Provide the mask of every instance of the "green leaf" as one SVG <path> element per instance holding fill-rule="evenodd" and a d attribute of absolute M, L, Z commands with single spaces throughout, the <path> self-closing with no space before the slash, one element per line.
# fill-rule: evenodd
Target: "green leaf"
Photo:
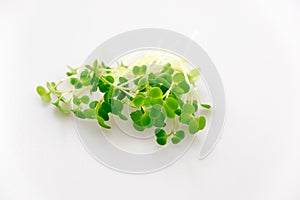
<path fill-rule="evenodd" d="M 198 119 L 198 128 L 199 130 L 203 130 L 205 128 L 206 124 L 206 118 L 204 116 L 200 116 Z"/>
<path fill-rule="evenodd" d="M 165 145 L 167 143 L 167 139 L 168 137 L 165 131 L 165 130 L 158 128 L 156 130 L 155 128 L 156 142 L 160 145 Z"/>
<path fill-rule="evenodd" d="M 84 86 L 88 86 L 91 85 L 92 79 L 91 77 L 87 77 L 84 81 L 83 79 L 83 82 L 82 82 Z"/>
<path fill-rule="evenodd" d="M 178 103 L 177 99 L 176 99 L 172 97 L 167 97 L 165 101 L 166 101 L 166 105 L 172 110 L 176 110 L 177 109 L 179 104 Z"/>
<path fill-rule="evenodd" d="M 146 97 L 148 98 L 145 98 L 144 102 L 144 106 L 149 107 L 151 106 L 151 99 L 153 98 L 150 97 Z"/>
<path fill-rule="evenodd" d="M 117 115 L 121 114 L 121 113 L 123 109 L 123 103 L 119 100 L 111 99 L 111 107 L 112 113 Z"/>
<path fill-rule="evenodd" d="M 67 72 L 66 75 L 68 76 L 70 76 L 75 75 L 71 72 Z"/>
<path fill-rule="evenodd" d="M 166 125 L 166 124 L 163 120 L 159 119 L 156 119 L 154 122 L 154 126 L 157 127 L 165 127 Z"/>
<path fill-rule="evenodd" d="M 113 92 L 112 97 L 118 97 L 121 92 L 119 89 L 115 89 Z"/>
<path fill-rule="evenodd" d="M 191 119 L 189 123 L 189 127 L 187 128 L 189 128 L 189 132 L 192 134 L 194 134 L 198 132 L 199 128 L 198 129 L 199 125 L 198 120 L 196 118 L 192 118 L 194 119 Z"/>
<path fill-rule="evenodd" d="M 171 97 L 175 98 L 178 102 L 180 107 L 182 107 L 184 104 L 183 100 L 181 99 L 180 95 L 178 95 L 174 93 L 170 93 L 169 96 L 170 97 Z"/>
<path fill-rule="evenodd" d="M 134 122 L 138 121 L 142 118 L 143 114 L 141 110 L 137 110 L 135 111 L 130 113 L 130 116 L 133 122 Z"/>
<path fill-rule="evenodd" d="M 170 118 L 175 118 L 175 111 L 171 109 L 167 106 L 166 105 L 165 103 L 164 106 L 164 110 L 166 114 L 167 117 Z"/>
<path fill-rule="evenodd" d="M 175 112 L 176 115 L 180 116 L 182 112 L 181 109 L 176 109 Z"/>
<path fill-rule="evenodd" d="M 164 94 L 168 91 L 170 86 L 169 87 L 163 86 L 165 85 L 161 85 L 159 86 L 163 93 Z"/>
<path fill-rule="evenodd" d="M 76 78 L 71 78 L 70 81 L 71 85 L 75 85 L 78 81 L 78 79 Z"/>
<path fill-rule="evenodd" d="M 168 72 L 171 68 L 172 70 L 171 65 L 172 64 L 168 63 L 164 66 L 163 67 L 163 68 L 161 72 L 162 73 Z"/>
<path fill-rule="evenodd" d="M 182 110 L 183 113 L 192 114 L 195 112 L 195 109 L 193 105 L 189 104 L 184 104 Z"/>
<path fill-rule="evenodd" d="M 193 100 L 192 105 L 194 106 L 195 112 L 198 110 L 198 104 L 197 100 Z"/>
<path fill-rule="evenodd" d="M 145 78 L 141 78 L 138 83 L 138 90 L 140 90 L 140 91 L 144 89 L 145 89 L 145 88 L 148 84 L 148 80 Z"/>
<path fill-rule="evenodd" d="M 182 82 L 178 84 L 178 88 L 179 86 L 184 92 L 185 93 L 189 92 L 190 88 L 190 87 L 187 82 L 186 84 L 186 81 L 182 81 Z"/>
<path fill-rule="evenodd" d="M 169 86 L 172 82 L 172 76 L 168 74 L 163 74 L 161 75 L 160 76 L 160 77 L 166 80 L 169 84 Z"/>
<path fill-rule="evenodd" d="M 89 70 L 93 70 L 93 68 L 89 65 L 85 65 L 85 69 L 86 68 Z"/>
<path fill-rule="evenodd" d="M 148 74 L 148 80 L 155 80 L 156 78 L 155 74 L 151 72 L 152 73 Z"/>
<path fill-rule="evenodd" d="M 185 136 L 185 135 L 184 131 L 180 130 L 178 131 L 174 134 L 174 135 L 171 140 L 173 144 L 177 144 L 183 140 Z"/>
<path fill-rule="evenodd" d="M 121 90 L 117 98 L 118 100 L 122 100 L 126 97 L 126 93 L 122 91 Z"/>
<path fill-rule="evenodd" d="M 72 111 L 76 117 L 83 119 L 87 118 L 86 117 L 84 113 L 80 110 L 72 110 Z"/>
<path fill-rule="evenodd" d="M 79 81 L 73 86 L 77 89 L 78 89 L 82 88 L 83 84 Z"/>
<path fill-rule="evenodd" d="M 89 75 L 89 74 L 88 70 L 85 70 L 81 72 L 80 77 L 81 80 L 86 80 Z"/>
<path fill-rule="evenodd" d="M 151 89 L 149 93 L 149 95 L 153 98 L 161 98 L 162 96 L 162 90 L 158 87 L 155 87 L 151 88 Z"/>
<path fill-rule="evenodd" d="M 40 97 L 42 101 L 46 102 L 50 102 L 51 100 L 50 92 L 49 92 L 42 86 L 38 86 L 36 89 L 36 90 Z"/>
<path fill-rule="evenodd" d="M 108 82 L 113 83 L 114 83 L 114 78 L 111 76 L 109 75 L 104 77 Z"/>
<path fill-rule="evenodd" d="M 155 106 L 151 107 L 149 115 L 150 115 L 150 116 L 153 120 L 153 125 L 157 127 L 162 127 L 166 126 L 166 123 L 164 122 L 166 117 L 164 113 L 162 112 L 161 111 L 161 107 L 162 109 L 161 105 L 153 105 Z"/>
<path fill-rule="evenodd" d="M 155 119 L 160 117 L 161 111 L 156 109 L 152 107 L 150 110 L 150 114 L 149 112 L 150 117 Z"/>
<path fill-rule="evenodd" d="M 56 91 L 52 84 L 50 82 L 46 82 L 46 85 L 49 91 L 50 92 L 55 93 Z"/>
<path fill-rule="evenodd" d="M 92 101 L 89 105 L 90 108 L 92 109 L 96 108 L 96 107 L 98 103 L 98 101 Z"/>
<path fill-rule="evenodd" d="M 85 104 L 88 104 L 90 100 L 90 98 L 89 97 L 85 95 L 84 97 L 83 95 L 80 99 L 81 102 Z"/>
<path fill-rule="evenodd" d="M 182 88 L 178 86 L 174 86 L 171 91 L 173 91 L 171 92 L 177 95 L 181 95 L 185 93 L 185 92 Z"/>
<path fill-rule="evenodd" d="M 70 70 L 70 72 L 65 73 L 68 75 L 66 76 L 76 75 L 77 73 L 77 69 L 75 69 L 69 66 L 67 66 Z"/>
<path fill-rule="evenodd" d="M 153 105 L 152 108 L 160 111 L 162 108 L 162 106 L 157 104 L 155 105 Z"/>
<path fill-rule="evenodd" d="M 171 68 L 167 70 L 166 73 L 170 74 L 171 76 L 174 72 L 174 70 L 175 69 Z"/>
<path fill-rule="evenodd" d="M 96 59 L 93 63 L 93 67 L 95 70 L 98 66 L 98 60 Z"/>
<path fill-rule="evenodd" d="M 136 107 L 141 107 L 144 103 L 145 97 L 141 95 L 137 94 L 139 95 L 136 95 L 134 99 L 133 98 L 132 102 Z"/>
<path fill-rule="evenodd" d="M 176 73 L 173 77 L 173 81 L 177 83 L 180 83 L 184 81 L 185 79 L 184 75 L 181 73 Z"/>
<path fill-rule="evenodd" d="M 181 114 L 179 117 L 179 121 L 184 124 L 187 124 L 188 125 L 190 121 L 191 115 L 190 114 L 182 113 Z"/>
<path fill-rule="evenodd" d="M 61 111 L 62 113 L 69 114 L 70 112 L 71 111 L 62 108 L 59 104 L 60 101 L 58 99 L 58 101 L 51 103 L 58 108 L 60 112 Z"/>
<path fill-rule="evenodd" d="M 48 93 L 48 91 L 42 86 L 37 86 L 36 90 L 39 95 L 42 96 Z"/>
<path fill-rule="evenodd" d="M 140 73 L 140 67 L 138 66 L 134 66 L 132 70 L 133 74 L 135 75 L 139 75 Z"/>
<path fill-rule="evenodd" d="M 150 101 L 151 105 L 163 105 L 163 100 L 160 98 L 151 98 Z"/>
<path fill-rule="evenodd" d="M 171 64 L 170 63 L 166 63 L 164 67 L 163 65 L 163 69 L 167 69 L 171 68 Z"/>
<path fill-rule="evenodd" d="M 144 113 L 144 114 L 141 119 L 141 125 L 145 127 L 146 127 L 151 124 L 151 119 L 148 112 Z"/>
<path fill-rule="evenodd" d="M 134 66 L 132 70 L 133 74 L 135 75 L 139 75 L 146 74 L 147 66 L 145 65 L 141 65 L 143 66 Z"/>
<path fill-rule="evenodd" d="M 103 97 L 104 101 L 109 102 L 111 100 L 114 89 L 114 87 L 113 86 L 109 86 L 109 90 L 105 93 Z"/>
<path fill-rule="evenodd" d="M 207 104 L 201 104 L 202 107 L 208 109 L 212 108 L 211 107 L 211 105 Z"/>
<path fill-rule="evenodd" d="M 190 83 L 193 84 L 194 84 L 194 82 L 198 79 L 200 75 L 200 71 L 198 69 L 194 69 L 190 71 L 187 75 Z"/>
<path fill-rule="evenodd" d="M 119 113 L 119 115 L 120 119 L 125 120 L 127 120 L 127 117 L 121 113 Z"/>
<path fill-rule="evenodd" d="M 164 145 L 167 143 L 167 138 L 163 137 L 159 137 L 161 138 L 157 138 L 156 141 L 158 144 L 163 146 Z"/>
<path fill-rule="evenodd" d="M 100 108 L 99 108 L 97 113 L 99 117 L 100 116 L 104 121 L 108 121 L 109 119 L 108 113 L 104 110 Z"/>
<path fill-rule="evenodd" d="M 139 78 L 133 80 L 135 81 L 133 81 L 135 85 L 138 85 L 139 80 L 143 77 L 139 77 Z"/>
<path fill-rule="evenodd" d="M 161 111 L 159 118 L 159 120 L 164 121 L 166 119 L 166 115 L 162 112 Z"/>
<path fill-rule="evenodd" d="M 144 131 L 145 129 L 145 128 L 135 123 L 133 123 L 133 127 L 138 131 Z"/>
<path fill-rule="evenodd" d="M 45 102 L 50 102 L 51 101 L 51 97 L 49 92 L 45 94 L 46 95 L 41 96 L 41 100 Z"/>
<path fill-rule="evenodd" d="M 111 104 L 110 104 L 107 102 L 102 102 L 102 103 L 99 109 L 101 109 L 105 111 L 107 113 L 112 112 Z"/>
<path fill-rule="evenodd" d="M 99 78 L 94 74 L 91 81 L 91 84 L 98 84 L 99 80 Z"/>
<path fill-rule="evenodd" d="M 171 82 L 170 84 L 166 79 L 162 77 L 158 77 L 156 80 L 156 82 L 168 88 L 171 86 Z"/>
<path fill-rule="evenodd" d="M 110 88 L 110 85 L 106 84 L 103 84 L 99 86 L 99 90 L 103 93 L 107 92 Z"/>
<path fill-rule="evenodd" d="M 142 65 L 140 68 L 140 73 L 142 74 L 146 74 L 147 68 L 147 66 L 146 65 Z"/>
<path fill-rule="evenodd" d="M 119 84 L 121 84 L 127 82 L 129 82 L 127 81 L 129 80 L 124 77 L 119 77 Z"/>
<path fill-rule="evenodd" d="M 83 112 L 83 114 L 87 117 L 85 118 L 92 119 L 96 118 L 96 113 L 94 109 L 85 109 Z"/>
<path fill-rule="evenodd" d="M 74 94 L 73 99 L 73 103 L 78 106 L 81 104 L 81 100 L 76 96 Z"/>
<path fill-rule="evenodd" d="M 104 128 L 108 129 L 112 129 L 111 128 L 109 125 L 105 124 L 105 121 L 102 117 L 98 116 L 97 115 L 97 120 L 99 125 Z"/>
<path fill-rule="evenodd" d="M 90 91 L 92 94 L 92 92 L 96 92 L 98 87 L 97 84 L 94 83 Z"/>

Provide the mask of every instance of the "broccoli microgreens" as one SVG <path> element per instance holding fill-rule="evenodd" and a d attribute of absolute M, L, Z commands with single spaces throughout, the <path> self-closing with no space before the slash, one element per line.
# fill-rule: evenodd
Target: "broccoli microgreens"
<path fill-rule="evenodd" d="M 184 139 L 185 135 L 184 130 L 176 130 L 175 123 L 179 124 L 186 125 L 189 133 L 194 134 L 205 128 L 207 118 L 196 111 L 200 111 L 199 106 L 203 109 L 211 109 L 211 105 L 201 103 L 199 95 L 195 87 L 195 82 L 199 76 L 199 71 L 195 69 L 188 72 L 174 67 L 169 63 L 162 66 L 153 67 L 157 70 L 155 70 L 145 65 L 128 67 L 122 64 L 112 68 L 100 63 L 96 60 L 92 66 L 86 65 L 76 68 L 68 67 L 67 77 L 58 82 L 47 82 L 45 87 L 40 85 L 35 89 L 43 101 L 50 102 L 62 112 L 67 114 L 72 113 L 77 117 L 83 119 L 95 119 L 101 127 L 108 129 L 112 127 L 107 123 L 112 115 L 117 115 L 121 120 L 126 120 L 130 119 L 134 128 L 138 131 L 143 131 L 148 128 L 155 127 L 154 133 L 156 137 L 156 142 L 160 145 L 164 145 L 168 143 L 168 137 L 173 144 L 178 144 Z M 60 85 L 65 82 L 69 82 L 73 86 L 71 89 L 63 90 L 58 89 Z M 166 131 L 167 119 L 173 120 L 173 128 L 168 134 Z M 130 117 L 123 114 L 124 104 L 130 106 Z M 94 93 L 98 93 L 102 94 L 100 98 L 95 101 L 90 98 Z M 188 97 L 186 101 L 183 101 L 184 97 Z"/>

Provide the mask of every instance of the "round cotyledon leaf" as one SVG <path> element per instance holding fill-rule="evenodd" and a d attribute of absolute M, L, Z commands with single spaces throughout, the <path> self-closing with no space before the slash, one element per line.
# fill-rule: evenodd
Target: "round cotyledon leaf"
<path fill-rule="evenodd" d="M 42 86 L 38 86 L 36 89 L 36 90 L 40 97 L 42 101 L 46 102 L 50 102 L 51 101 L 50 92 L 49 92 Z"/>
<path fill-rule="evenodd" d="M 177 144 L 183 140 L 185 136 L 185 135 L 184 131 L 180 130 L 178 131 L 174 134 L 174 135 L 171 140 L 173 144 Z"/>
<path fill-rule="evenodd" d="M 194 119 L 191 119 L 189 123 L 189 127 L 188 128 L 190 133 L 193 134 L 197 133 L 199 129 L 199 124 L 197 119 L 196 118 L 192 118 Z"/>
<path fill-rule="evenodd" d="M 182 109 L 182 113 L 191 114 L 193 114 L 195 111 L 195 107 L 193 105 L 189 104 L 184 104 Z"/>
<path fill-rule="evenodd" d="M 155 87 L 151 88 L 151 89 L 149 93 L 149 95 L 153 98 L 161 98 L 162 96 L 162 90 L 158 87 Z"/>
<path fill-rule="evenodd" d="M 176 73 L 173 77 L 173 81 L 177 83 L 183 82 L 185 79 L 184 75 L 181 73 Z"/>
<path fill-rule="evenodd" d="M 141 125 L 144 127 L 146 127 L 150 125 L 152 120 L 151 119 L 150 115 L 149 117 L 149 112 L 145 112 L 147 113 L 144 113 L 141 119 Z"/>
<path fill-rule="evenodd" d="M 114 114 L 118 115 L 122 112 L 123 108 L 123 104 L 120 100 L 112 99 L 111 100 L 111 112 Z"/>
<path fill-rule="evenodd" d="M 198 128 L 199 130 L 203 130 L 205 128 L 206 124 L 206 118 L 204 116 L 200 116 L 198 119 Z"/>
<path fill-rule="evenodd" d="M 158 128 L 156 130 L 155 128 L 156 142 L 160 145 L 165 145 L 167 143 L 167 139 L 168 137 L 165 131 L 165 130 Z"/>
<path fill-rule="evenodd" d="M 166 101 L 166 105 L 172 110 L 176 110 L 177 109 L 179 104 L 178 105 L 178 100 L 172 97 L 167 97 L 165 101 Z"/>
<path fill-rule="evenodd" d="M 189 92 L 190 88 L 189 84 L 185 81 L 182 81 L 182 82 L 178 84 L 178 87 L 182 89 L 184 92 L 185 93 Z"/>
<path fill-rule="evenodd" d="M 133 106 L 140 107 L 144 104 L 145 97 L 141 95 L 136 95 L 134 99 L 133 98 L 132 103 L 135 105 Z"/>

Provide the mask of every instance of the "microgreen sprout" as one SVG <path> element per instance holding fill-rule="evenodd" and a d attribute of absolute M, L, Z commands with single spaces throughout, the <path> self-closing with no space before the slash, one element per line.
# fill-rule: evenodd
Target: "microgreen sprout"
<path fill-rule="evenodd" d="M 195 69 L 189 71 L 185 70 L 181 70 L 177 67 L 173 67 L 169 62 L 159 68 L 159 70 L 151 70 L 149 66 L 145 65 L 126 66 L 122 64 L 115 67 L 108 67 L 104 63 L 100 63 L 96 60 L 92 65 L 86 65 L 76 68 L 68 67 L 67 77 L 57 82 L 47 82 L 45 87 L 40 85 L 35 89 L 43 102 L 50 102 L 62 112 L 67 114 L 72 113 L 77 117 L 81 119 L 92 119 L 96 120 L 100 126 L 106 129 L 110 129 L 109 121 L 112 115 L 118 116 L 121 120 L 130 120 L 133 127 L 138 131 L 143 131 L 154 126 L 154 134 L 159 145 L 165 145 L 169 141 L 174 144 L 180 143 L 185 137 L 187 130 L 190 134 L 194 134 L 204 129 L 206 125 L 206 119 L 204 115 L 201 115 L 201 109 L 211 109 L 211 105 L 202 103 L 195 87 L 195 82 L 199 76 L 199 71 Z M 174 122 L 173 129 L 167 133 L 166 128 L 168 119 Z M 59 89 L 61 84 L 68 82 L 72 87 L 66 90 Z M 90 97 L 96 93 L 101 93 L 100 98 L 94 100 Z M 130 113 L 127 117 L 123 111 L 125 106 L 129 107 Z M 180 129 L 185 126 L 185 131 Z M 183 100 L 185 96 L 189 99 Z"/>

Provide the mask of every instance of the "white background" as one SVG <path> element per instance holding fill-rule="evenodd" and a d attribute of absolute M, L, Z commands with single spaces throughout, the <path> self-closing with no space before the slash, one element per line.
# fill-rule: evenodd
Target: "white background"
<path fill-rule="evenodd" d="M 186 1 L 169 0 L 135 1 L 131 0 L 121 1 L 10 1 L 0 0 L 0 80 L 1 86 L 0 107 L 0 200 L 31 200 L 127 199 L 163 199 L 248 200 L 300 200 L 300 133 L 297 126 L 299 122 L 299 90 L 297 83 L 299 79 L 300 25 L 300 1 L 248 1 L 240 0 L 218 1 Z M 110 37 L 125 31 L 144 27 L 153 27 L 170 29 L 193 37 L 206 51 L 216 65 L 223 80 L 227 101 L 226 123 L 224 127 L 222 139 L 212 154 L 204 160 L 198 160 L 199 148 L 196 142 L 189 152 L 171 167 L 153 174 L 141 175 L 132 175 L 119 173 L 102 166 L 89 155 L 81 145 L 74 128 L 72 118 L 63 116 L 51 107 L 41 102 L 35 92 L 35 87 L 49 80 L 56 81 L 63 77 L 67 65 L 79 66 L 97 46 Z"/>

